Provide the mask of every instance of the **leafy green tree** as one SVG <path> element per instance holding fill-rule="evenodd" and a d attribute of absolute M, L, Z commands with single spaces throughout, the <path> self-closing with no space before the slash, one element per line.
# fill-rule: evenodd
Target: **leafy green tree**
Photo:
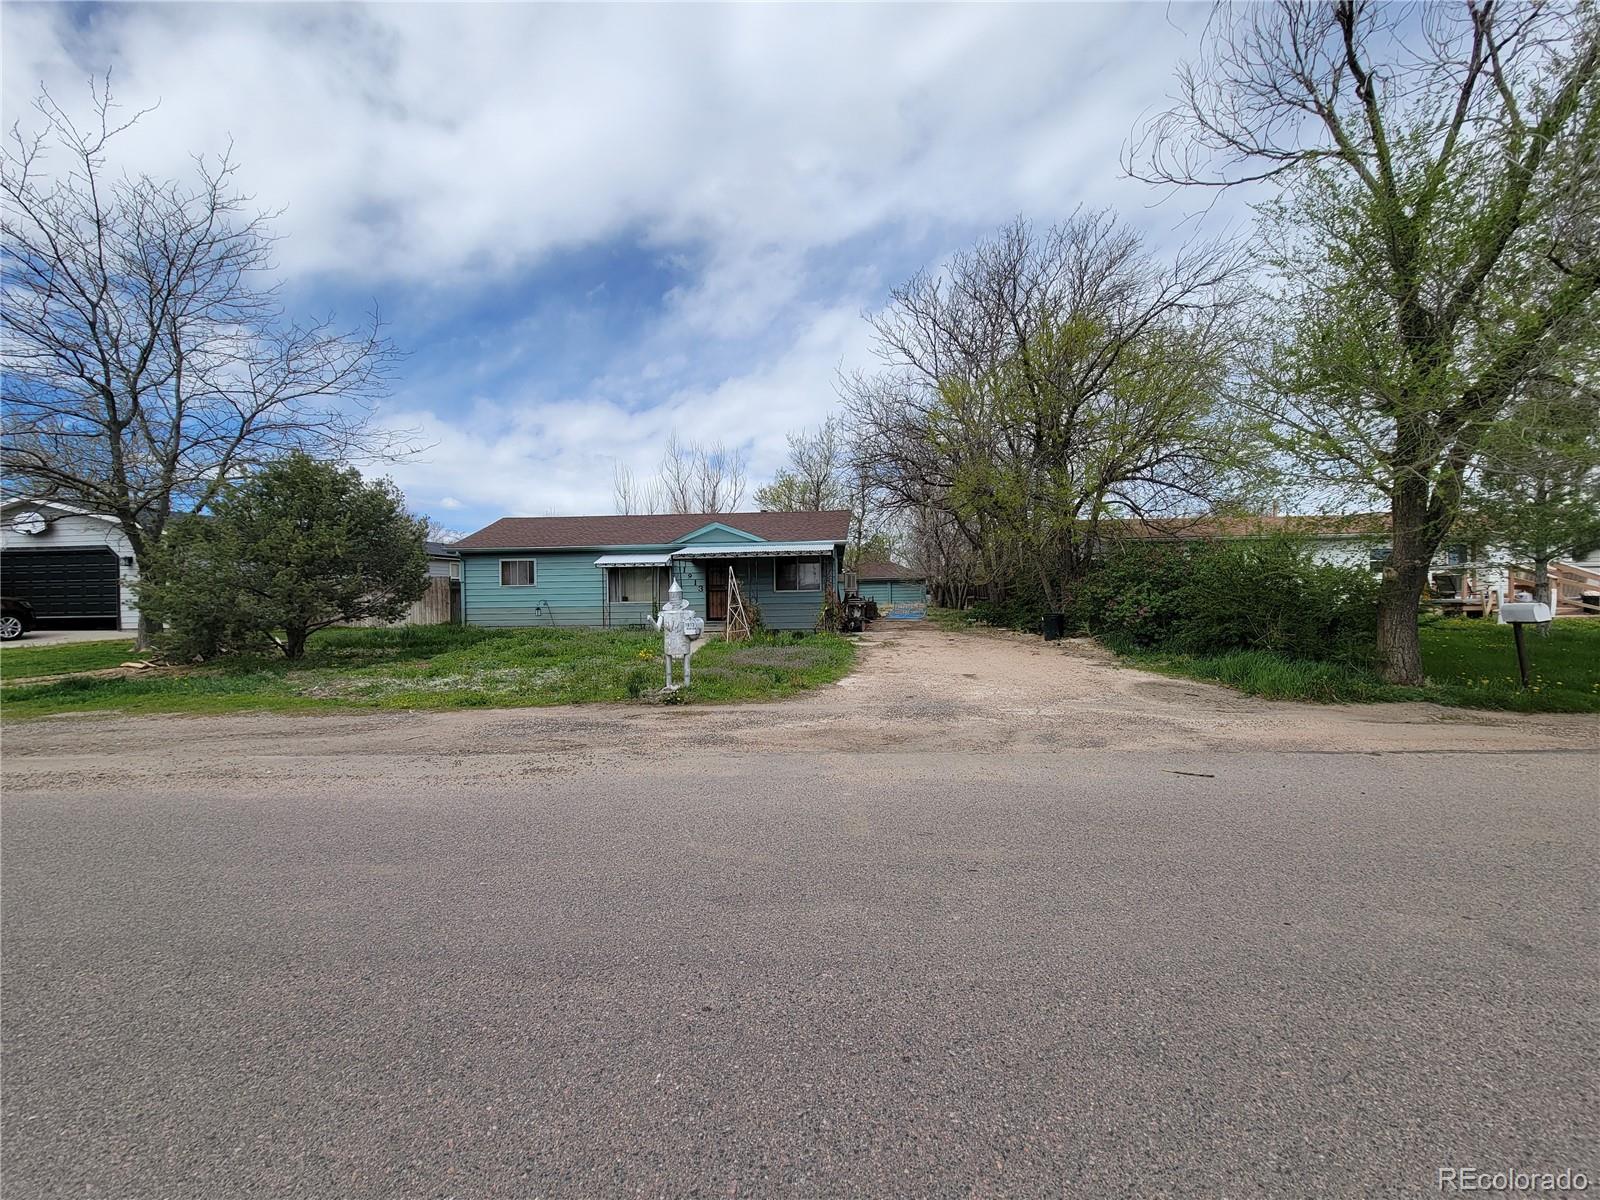
<path fill-rule="evenodd" d="M 1520 402 L 1485 436 L 1479 470 L 1464 499 L 1463 527 L 1477 541 L 1506 550 L 1512 562 L 1533 566 L 1536 599 L 1552 602 L 1549 572 L 1551 562 L 1600 544 L 1600 396 L 1566 387 L 1541 387 Z"/>
<path fill-rule="evenodd" d="M 882 370 L 847 380 L 846 400 L 856 430 L 856 458 L 880 493 L 905 510 L 936 508 L 979 555 L 979 576 L 995 604 L 1020 589 L 1060 612 L 1098 544 L 1103 518 L 1156 516 L 1210 507 L 1235 497 L 1250 458 L 1251 432 L 1227 403 L 1229 375 L 1237 345 L 1237 263 L 1227 247 L 1189 246 L 1170 263 L 1155 259 L 1136 234 L 1107 214 L 1083 213 L 1041 234 L 1020 221 L 956 258 L 938 275 L 921 275 L 894 292 L 888 307 L 872 318 Z"/>
<path fill-rule="evenodd" d="M 294 453 L 221 490 L 207 514 L 179 521 L 164 540 L 158 568 L 141 589 L 141 603 L 169 627 L 163 637 L 168 649 L 186 658 L 277 647 L 290 660 L 303 657 L 310 633 L 322 628 L 366 619 L 397 620 L 426 587 L 425 521 L 408 515 L 400 492 L 387 480 L 368 482 L 357 471 Z"/>
<path fill-rule="evenodd" d="M 1423 680 L 1417 614 L 1431 561 L 1460 514 L 1466 487 L 1486 436 L 1540 374 L 1571 374 L 1571 360 L 1593 345 L 1600 315 L 1600 23 L 1589 0 L 1520 6 L 1484 0 L 1414 6 L 1342 0 L 1334 4 L 1284 3 L 1220 10 L 1197 59 L 1180 72 L 1177 105 L 1148 124 L 1130 149 L 1130 164 L 1141 177 L 1166 185 L 1276 187 L 1280 197 L 1262 209 L 1260 246 L 1274 276 L 1258 324 L 1272 344 L 1258 363 L 1256 386 L 1280 439 L 1319 489 L 1388 500 L 1393 552 L 1379 595 L 1379 643 L 1385 677 L 1409 685 Z"/>

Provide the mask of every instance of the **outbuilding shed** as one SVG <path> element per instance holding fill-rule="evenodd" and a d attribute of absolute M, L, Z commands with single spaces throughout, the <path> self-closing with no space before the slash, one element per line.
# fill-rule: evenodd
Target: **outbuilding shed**
<path fill-rule="evenodd" d="M 925 616 L 928 600 L 926 581 L 923 576 L 902 565 L 887 561 L 863 561 L 856 567 L 857 589 L 862 597 L 876 601 L 880 614 L 885 617 L 905 619 L 919 619 Z"/>
<path fill-rule="evenodd" d="M 0 503 L 0 594 L 28 601 L 41 628 L 86 628 L 134 630 L 138 623 L 135 588 L 138 576 L 132 549 L 115 518 L 58 503 L 17 498 Z"/>

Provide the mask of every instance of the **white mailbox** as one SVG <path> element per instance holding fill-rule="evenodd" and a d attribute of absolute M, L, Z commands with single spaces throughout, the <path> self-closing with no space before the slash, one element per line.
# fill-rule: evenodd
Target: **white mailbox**
<path fill-rule="evenodd" d="M 1515 601 L 1502 603 L 1500 607 L 1500 618 L 1503 623 L 1519 624 L 1524 623 L 1546 623 L 1552 621 L 1552 614 L 1549 605 L 1536 602 Z"/>

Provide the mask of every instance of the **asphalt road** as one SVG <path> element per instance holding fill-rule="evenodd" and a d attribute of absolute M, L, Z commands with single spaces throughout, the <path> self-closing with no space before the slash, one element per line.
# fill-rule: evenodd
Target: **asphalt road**
<path fill-rule="evenodd" d="M 1585 1170 L 1600 1188 L 1596 758 L 1587 746 L 1492 753 L 1099 748 L 807 750 L 777 708 L 765 709 L 773 748 L 679 750 L 661 764 L 646 745 L 554 734 L 564 717 L 481 715 L 486 728 L 529 735 L 453 756 L 396 720 L 148 721 L 7 727 L 0 903 L 3 950 L 3 1191 L 9 1197 L 885 1196 L 1433 1195 L 1439 1166 Z"/>

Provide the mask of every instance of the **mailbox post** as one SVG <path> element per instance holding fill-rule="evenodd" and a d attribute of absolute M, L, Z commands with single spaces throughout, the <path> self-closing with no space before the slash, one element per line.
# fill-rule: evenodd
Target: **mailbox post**
<path fill-rule="evenodd" d="M 680 583 L 674 577 L 669 588 L 668 599 L 652 622 L 664 636 L 665 678 L 665 691 L 675 691 L 678 687 L 673 682 L 673 663 L 675 659 L 682 662 L 683 687 L 691 682 L 690 658 L 692 651 L 691 642 L 704 632 L 704 623 L 690 608 L 684 599 Z"/>
<path fill-rule="evenodd" d="M 1501 623 L 1512 625 L 1522 688 L 1527 689 L 1530 685 L 1530 674 L 1525 641 L 1524 626 L 1528 624 L 1546 624 L 1553 618 L 1550 607 L 1544 603 L 1518 601 L 1508 603 L 1502 602 L 1499 609 Z"/>

